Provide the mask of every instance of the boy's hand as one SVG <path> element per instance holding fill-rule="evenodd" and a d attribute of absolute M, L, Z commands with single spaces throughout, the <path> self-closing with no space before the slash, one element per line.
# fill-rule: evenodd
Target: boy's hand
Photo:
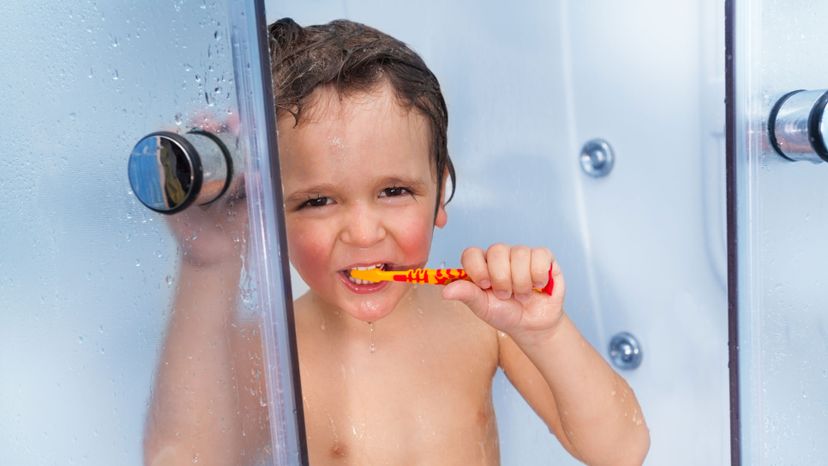
<path fill-rule="evenodd" d="M 200 267 L 239 262 L 244 253 L 243 247 L 246 242 L 248 221 L 245 186 L 243 175 L 237 172 L 228 189 L 220 198 L 206 206 L 192 205 L 183 211 L 168 217 L 167 222 L 183 252 L 182 259 L 184 263 Z M 217 118 L 212 112 L 199 111 L 190 117 L 188 126 L 218 135 L 239 136 L 239 118 L 235 113 L 222 119 Z"/>
<path fill-rule="evenodd" d="M 471 281 L 457 281 L 446 286 L 443 291 L 443 298 L 463 301 L 479 317 L 497 329 L 508 334 L 517 340 L 544 337 L 552 333 L 563 316 L 562 304 L 565 290 L 561 270 L 552 253 L 547 248 L 533 248 L 495 244 L 484 251 L 479 248 L 467 248 L 462 255 L 461 262 Z M 532 288 L 543 288 L 548 281 L 551 266 L 554 283 L 552 295 L 536 292 Z"/>
<path fill-rule="evenodd" d="M 201 267 L 240 262 L 246 244 L 248 219 L 246 199 L 242 180 L 239 180 L 235 192 L 229 191 L 216 201 L 206 206 L 193 205 L 181 212 L 168 217 L 167 221 L 183 252 L 182 261 L 188 264 Z"/>

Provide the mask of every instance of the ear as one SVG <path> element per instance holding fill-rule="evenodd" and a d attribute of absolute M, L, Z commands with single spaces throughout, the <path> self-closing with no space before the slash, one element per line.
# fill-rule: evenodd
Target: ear
<path fill-rule="evenodd" d="M 445 209 L 445 204 L 446 190 L 448 178 L 448 172 L 447 169 L 442 178 L 442 183 L 441 196 L 437 210 L 434 223 L 436 227 L 443 228 L 447 223 L 447 213 Z"/>

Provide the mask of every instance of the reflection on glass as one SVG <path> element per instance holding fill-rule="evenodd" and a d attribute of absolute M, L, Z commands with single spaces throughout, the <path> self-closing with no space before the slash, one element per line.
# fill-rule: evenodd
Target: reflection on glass
<path fill-rule="evenodd" d="M 169 139 L 159 135 L 144 137 L 133 150 L 129 160 L 129 178 L 131 186 L 139 200 L 152 209 L 163 212 L 172 210 L 181 205 L 184 201 L 190 189 L 192 178 L 192 170 L 182 150 Z"/>
<path fill-rule="evenodd" d="M 168 208 L 179 205 L 183 202 L 187 194 L 188 188 L 186 191 L 182 185 L 182 179 L 186 180 L 190 177 L 179 168 L 179 161 L 180 153 L 168 144 L 161 144 L 156 147 L 160 176 L 160 183 L 165 194 L 164 199 L 165 207 Z"/>

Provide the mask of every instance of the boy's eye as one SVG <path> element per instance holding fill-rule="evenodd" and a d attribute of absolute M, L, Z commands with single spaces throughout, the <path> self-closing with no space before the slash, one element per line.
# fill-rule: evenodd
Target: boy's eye
<path fill-rule="evenodd" d="M 322 207 L 329 204 L 330 198 L 323 196 L 316 196 L 318 197 L 311 198 L 304 202 L 299 206 L 299 210 L 307 207 L 315 208 Z"/>
<path fill-rule="evenodd" d="M 407 194 L 411 194 L 411 192 L 408 188 L 402 187 L 391 187 L 383 189 L 382 194 L 386 197 L 392 197 L 401 196 Z"/>

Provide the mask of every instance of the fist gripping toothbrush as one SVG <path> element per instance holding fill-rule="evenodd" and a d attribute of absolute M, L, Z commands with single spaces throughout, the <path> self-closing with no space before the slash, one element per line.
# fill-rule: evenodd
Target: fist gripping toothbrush
<path fill-rule="evenodd" d="M 463 269 L 458 268 L 452 269 L 415 269 L 395 271 L 387 271 L 377 268 L 373 269 L 362 270 L 354 269 L 350 271 L 351 276 L 357 279 L 375 282 L 388 281 L 423 284 L 445 285 L 458 280 L 471 280 Z M 548 295 L 552 294 L 554 283 L 552 276 L 552 268 L 550 267 L 548 274 L 548 282 L 542 289 L 535 288 L 534 291 L 544 293 Z"/>

